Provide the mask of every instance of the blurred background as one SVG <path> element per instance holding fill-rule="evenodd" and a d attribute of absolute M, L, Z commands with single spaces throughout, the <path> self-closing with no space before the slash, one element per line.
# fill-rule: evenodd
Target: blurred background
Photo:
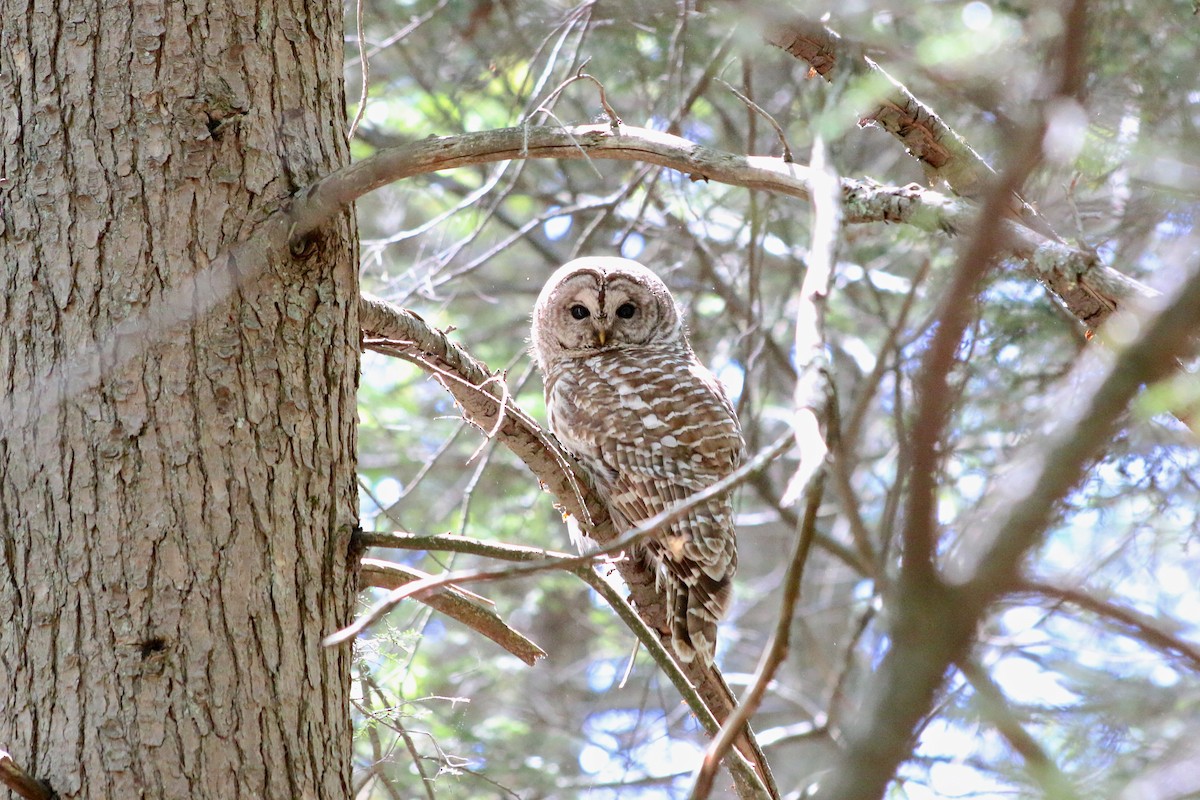
<path fill-rule="evenodd" d="M 908 798 L 1040 796 L 1025 764 L 1033 751 L 1055 762 L 1083 797 L 1200 798 L 1200 454 L 1188 430 L 1165 411 L 1172 392 L 1197 392 L 1194 377 L 1145 394 L 1028 563 L 1026 588 L 992 608 L 967 672 L 956 673 L 890 792 Z M 364 290 L 416 311 L 506 378 L 520 406 L 544 423 L 541 384 L 527 353 L 529 314 L 542 283 L 557 266 L 581 254 L 617 254 L 642 261 L 662 275 L 687 313 L 693 346 L 734 396 L 752 454 L 789 429 L 792 408 L 794 312 L 811 236 L 809 204 L 633 162 L 542 160 L 460 168 L 384 186 L 357 204 Z M 736 154 L 781 156 L 782 146 L 770 123 L 735 95 L 748 96 L 780 125 L 797 161 L 807 163 L 819 132 L 840 175 L 892 185 L 928 182 L 920 164 L 889 133 L 857 124 L 879 86 L 849 78 L 828 82 L 762 36 L 774 24 L 749 3 L 366 1 L 346 6 L 346 102 L 362 116 L 352 144 L 355 158 L 418 139 L 521 125 L 605 122 L 595 85 L 578 80 L 547 101 L 584 63 L 623 120 Z M 679 697 L 606 604 L 571 574 L 545 574 L 471 586 L 549 654 L 532 669 L 469 629 L 410 600 L 400 605 L 357 649 L 357 786 L 359 798 L 685 797 L 705 740 Z M 793 625 L 792 649 L 753 723 L 786 796 L 820 781 L 845 727 L 858 713 L 864 681 L 886 648 L 886 591 L 895 567 L 914 374 L 961 238 L 892 223 L 844 225 L 828 312 L 828 352 L 840 416 L 837 476 L 831 476 Z M 1148 285 L 1197 257 L 1200 202 L 1200 18 L 1189 0 L 1095 0 L 1087 41 L 1086 115 L 1023 192 L 1059 235 Z M 410 364 L 365 353 L 360 394 L 361 523 L 366 530 L 461 534 L 485 540 L 571 550 L 561 516 L 519 460 L 463 422 L 446 391 Z M 943 2 L 845 0 L 835 5 L 795 2 L 775 12 L 819 20 L 857 44 L 998 169 L 1033 105 L 1054 80 L 1063 20 L 1058 6 L 1030 0 Z M 955 406 L 937 500 L 945 548 L 965 532 L 961 523 L 1000 471 L 1088 340 L 1082 326 L 1016 261 L 991 273 L 954 374 Z M 775 622 L 784 570 L 796 537 L 796 510 L 779 502 L 796 464 L 793 454 L 738 490 L 739 567 L 733 611 L 721 629 L 718 662 L 736 693 L 744 687 Z M 478 563 L 465 556 L 384 550 L 377 554 L 432 573 Z M 367 103 L 361 106 L 363 56 L 369 63 Z"/>

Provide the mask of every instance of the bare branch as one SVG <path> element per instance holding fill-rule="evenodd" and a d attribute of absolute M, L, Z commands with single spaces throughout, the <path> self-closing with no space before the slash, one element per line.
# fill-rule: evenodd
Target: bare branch
<path fill-rule="evenodd" d="M 791 15 L 785 20 L 775 20 L 765 34 L 766 41 L 810 65 L 810 72 L 831 81 L 833 72 L 875 76 L 887 87 L 887 94 L 872 108 L 863 112 L 859 125 L 876 124 L 897 138 L 909 153 L 960 195 L 970 197 L 981 195 L 994 179 L 995 173 L 991 166 L 927 105 L 922 102 L 867 55 L 864 45 L 845 39 L 824 24 L 801 15 Z"/>
<path fill-rule="evenodd" d="M 1041 160 L 1041 141 L 1045 126 L 1044 120 L 1024 137 L 1024 146 L 1018 149 L 1018 157 L 988 193 L 971 239 L 958 258 L 952 281 L 941 298 L 939 320 L 915 381 L 918 409 L 912 432 L 907 506 L 903 531 L 903 576 L 914 590 L 934 579 L 933 564 L 937 526 L 934 501 L 940 458 L 938 451 L 951 406 L 949 375 L 956 362 L 956 353 L 963 335 L 975 313 L 977 295 L 983 278 L 993 265 L 1003 246 L 1001 221 L 1010 196 L 1018 191 Z"/>
<path fill-rule="evenodd" d="M 791 436 L 786 435 L 748 461 L 736 470 L 703 490 L 698 491 L 679 501 L 589 553 L 564 559 L 556 556 L 505 568 L 469 570 L 445 573 L 410 582 L 394 589 L 349 625 L 323 639 L 324 646 L 336 646 L 352 639 L 380 619 L 400 602 L 409 597 L 419 597 L 429 592 L 451 584 L 502 579 L 592 564 L 603 557 L 626 553 L 634 545 L 656 535 L 688 514 L 694 508 L 731 491 L 753 474 L 764 469 L 794 445 Z"/>
<path fill-rule="evenodd" d="M 1022 580 L 1017 583 L 1016 592 L 1028 593 L 1073 605 L 1118 626 L 1124 633 L 1174 658 L 1182 658 L 1191 669 L 1200 672 L 1200 648 L 1176 635 L 1166 628 L 1163 619 L 1150 617 L 1134 609 L 1121 605 L 1078 588 L 1060 586 L 1033 580 Z M 1180 624 L 1176 628 L 1182 629 L 1184 625 Z"/>
<path fill-rule="evenodd" d="M 576 74 L 562 82 L 559 86 L 555 88 L 547 98 L 539 104 L 535 112 L 541 112 L 552 115 L 549 106 L 566 87 L 579 80 L 589 80 L 597 87 L 601 105 L 609 119 L 610 130 L 614 133 L 618 133 L 622 124 L 622 120 L 608 102 L 606 89 L 600 81 L 592 75 L 582 71 L 590 61 L 590 58 L 579 65 Z"/>
<path fill-rule="evenodd" d="M 722 84 L 752 111 L 765 118 L 774 130 L 782 148 L 782 158 L 785 163 L 794 163 L 794 158 L 785 133 L 782 127 L 774 117 L 751 99 L 724 80 L 716 78 L 717 82 Z"/>
<path fill-rule="evenodd" d="M 739 155 L 712 149 L 676 136 L 621 124 L 619 134 L 605 124 L 557 127 L 526 126 L 446 137 L 435 137 L 385 150 L 333 173 L 297 194 L 286 214 L 291 223 L 280 230 L 264 223 L 265 236 L 310 234 L 359 197 L 390 182 L 430 172 L 476 164 L 526 158 L 605 159 L 646 162 L 683 172 L 698 180 L 709 180 L 807 199 L 811 190 L 811 172 L 807 167 L 777 158 Z M 1028 274 L 1046 282 L 1085 325 L 1098 326 L 1126 296 L 1153 294 L 1146 287 L 1100 263 L 1094 253 L 1064 245 L 1008 218 L 1001 220 L 1006 251 L 1023 260 Z M 979 211 L 973 203 L 917 187 L 885 187 L 875 183 L 842 178 L 844 222 L 901 222 L 931 231 L 959 231 L 972 225 Z"/>
<path fill-rule="evenodd" d="M 558 568 L 573 573 L 601 595 L 630 629 L 678 691 L 709 734 L 716 735 L 727 712 L 716 706 L 693 684 L 693 678 L 683 672 L 680 665 L 667 650 L 662 636 L 648 626 L 622 595 L 589 565 L 577 563 L 581 560 L 567 554 L 516 545 L 483 541 L 456 535 L 422 535 L 361 532 L 355 535 L 356 541 L 363 547 L 382 547 L 466 553 L 513 562 L 538 562 L 557 559 Z M 738 781 L 739 793 L 745 797 L 772 797 L 777 795 L 769 790 L 743 754 L 735 753 L 727 763 Z"/>
<path fill-rule="evenodd" d="M 15 763 L 7 751 L 0 750 L 0 781 L 12 791 L 26 800 L 52 800 L 56 795 L 42 782 L 31 776 Z"/>
<path fill-rule="evenodd" d="M 798 533 L 796 546 L 784 578 L 783 591 L 775 628 L 771 640 L 763 652 L 748 690 L 736 709 L 722 725 L 721 730 L 710 743 L 696 777 L 691 796 L 692 800 L 705 800 L 711 793 L 717 765 L 729 750 L 742 727 L 758 709 L 767 690 L 779 667 L 786 658 L 790 647 L 790 633 L 795 610 L 800 594 L 801 579 L 815 535 L 817 513 L 823 496 L 824 472 L 817 475 L 808 492 L 803 521 Z"/>
<path fill-rule="evenodd" d="M 421 596 L 421 601 L 432 608 L 459 621 L 486 637 L 531 666 L 547 655 L 538 645 L 506 624 L 485 599 L 454 586 L 449 587 Z M 393 590 L 404 584 L 429 577 L 428 574 L 400 564 L 371 558 L 362 558 L 360 573 L 360 587 L 369 586 Z"/>

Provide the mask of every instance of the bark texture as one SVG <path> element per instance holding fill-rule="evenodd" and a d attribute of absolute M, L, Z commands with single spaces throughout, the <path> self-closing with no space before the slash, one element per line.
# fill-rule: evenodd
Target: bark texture
<path fill-rule="evenodd" d="M 348 651 L 320 648 L 320 638 L 348 621 L 356 584 L 346 551 L 356 515 L 354 469 L 358 329 L 355 240 L 351 222 L 342 215 L 307 241 L 307 250 L 251 265 L 221 256 L 295 189 L 348 162 L 342 86 L 342 5 L 234 0 L 121 4 L 0 0 L 0 314 L 0 746 L 63 797 L 349 797 Z"/>

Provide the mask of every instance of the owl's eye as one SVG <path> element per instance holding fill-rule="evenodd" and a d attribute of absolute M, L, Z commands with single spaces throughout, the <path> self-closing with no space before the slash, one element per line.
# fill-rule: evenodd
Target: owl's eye
<path fill-rule="evenodd" d="M 590 316 L 590 312 L 588 308 L 582 305 L 576 304 L 569 309 L 572 317 L 577 320 L 582 320 Z"/>
<path fill-rule="evenodd" d="M 619 306 L 616 311 L 617 316 L 623 319 L 630 319 L 635 315 L 636 311 L 635 305 L 627 302 Z"/>

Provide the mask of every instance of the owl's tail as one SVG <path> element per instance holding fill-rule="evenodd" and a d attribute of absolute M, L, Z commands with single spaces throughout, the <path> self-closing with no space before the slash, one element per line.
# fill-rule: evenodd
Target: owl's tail
<path fill-rule="evenodd" d="M 668 593 L 669 625 L 674 649 L 681 663 L 690 663 L 698 656 L 702 665 L 712 664 L 715 650 L 718 623 L 728 607 L 731 599 L 731 582 L 727 575 L 715 580 L 700 570 L 683 582 L 667 581 Z"/>

